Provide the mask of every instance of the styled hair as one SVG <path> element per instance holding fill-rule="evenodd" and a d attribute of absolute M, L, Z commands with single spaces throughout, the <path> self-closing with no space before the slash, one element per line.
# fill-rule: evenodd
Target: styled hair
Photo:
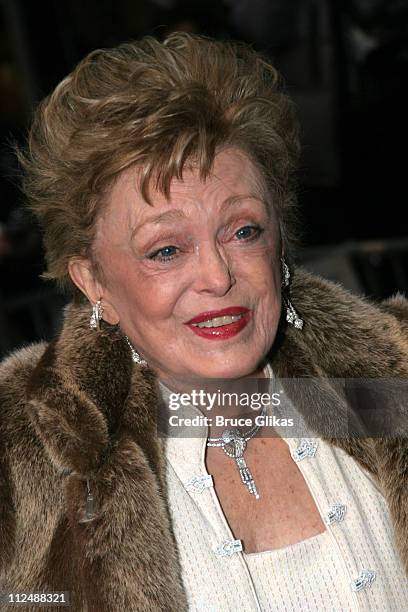
<path fill-rule="evenodd" d="M 133 165 L 140 167 L 140 187 L 147 202 L 151 188 L 160 190 L 168 197 L 171 180 L 175 177 L 181 180 L 186 163 L 196 163 L 202 180 L 209 175 L 217 152 L 229 146 L 241 149 L 260 169 L 280 224 L 283 245 L 287 249 L 292 239 L 295 197 L 294 173 L 299 151 L 298 131 L 293 104 L 283 90 L 281 80 L 276 70 L 266 59 L 246 45 L 213 40 L 205 37 L 183 33 L 173 33 L 161 43 L 151 36 L 110 49 L 95 50 L 85 57 L 77 66 L 36 109 L 26 150 L 18 153 L 23 169 L 23 189 L 43 231 L 47 265 L 45 278 L 57 280 L 63 289 L 73 288 L 68 272 L 68 261 L 75 256 L 91 257 L 96 221 L 112 185 L 121 172 Z"/>

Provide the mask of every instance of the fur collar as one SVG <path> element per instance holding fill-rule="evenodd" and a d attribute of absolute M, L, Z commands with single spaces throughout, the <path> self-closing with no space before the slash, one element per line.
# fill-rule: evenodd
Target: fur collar
<path fill-rule="evenodd" d="M 399 296 L 377 306 L 350 294 L 338 286 L 298 269 L 291 284 L 291 299 L 305 322 L 302 332 L 286 325 L 281 326 L 269 357 L 275 374 L 284 379 L 288 392 L 312 429 L 331 443 L 344 449 L 375 477 L 387 500 L 395 529 L 397 545 L 408 572 L 408 443 L 406 437 L 386 439 L 335 437 L 334 433 L 348 422 L 350 407 L 346 395 L 338 390 L 329 378 L 408 378 L 408 302 Z M 156 434 L 157 380 L 150 368 L 134 366 L 127 346 L 119 330 L 105 324 L 99 334 L 89 329 L 89 307 L 70 305 L 66 309 L 64 326 L 59 336 L 48 346 L 31 377 L 28 389 L 30 419 L 53 463 L 63 472 L 76 474 L 85 477 L 95 477 L 115 460 L 117 469 L 138 469 L 145 482 L 145 491 L 154 492 L 164 517 L 166 504 L 163 447 Z M 289 380 L 300 377 L 310 378 L 307 397 Z M 405 411 L 401 416 L 406 430 L 408 419 Z"/>

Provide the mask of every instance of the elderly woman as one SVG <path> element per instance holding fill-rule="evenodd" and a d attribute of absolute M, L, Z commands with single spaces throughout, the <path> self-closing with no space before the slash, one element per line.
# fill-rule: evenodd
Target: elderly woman
<path fill-rule="evenodd" d="M 59 334 L 52 342 L 26 347 L 8 358 L 0 369 L 0 585 L 7 611 L 20 602 L 31 608 L 68 603 L 77 611 L 286 610 L 406 610 L 408 555 L 408 446 L 401 426 L 397 436 L 376 437 L 370 429 L 359 428 L 357 393 L 349 393 L 332 379 L 408 378 L 407 303 L 399 296 L 377 307 L 326 281 L 288 266 L 292 238 L 294 193 L 293 175 L 299 146 L 292 105 L 281 89 L 275 69 L 249 48 L 176 33 L 161 43 L 152 38 L 89 54 L 37 109 L 26 154 L 20 154 L 25 170 L 25 191 L 43 229 L 48 265 L 47 276 L 75 294 Z M 277 388 L 308 427 L 309 434 L 279 435 L 279 419 L 265 434 L 276 407 L 258 408 L 240 429 L 212 422 L 191 398 L 213 381 L 258 390 Z M 159 426 L 159 417 L 174 425 L 172 398 L 179 398 L 185 412 L 202 417 L 195 435 L 171 435 L 175 428 Z M 232 406 L 224 413 L 231 417 L 239 412 Z"/>

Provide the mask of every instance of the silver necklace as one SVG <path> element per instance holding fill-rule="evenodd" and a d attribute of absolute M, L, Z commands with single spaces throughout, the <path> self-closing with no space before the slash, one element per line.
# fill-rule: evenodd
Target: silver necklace
<path fill-rule="evenodd" d="M 261 425 L 255 425 L 245 432 L 238 428 L 225 429 L 220 437 L 216 438 L 208 438 L 207 443 L 207 447 L 221 447 L 228 456 L 235 459 L 241 478 L 242 482 L 247 488 L 250 494 L 254 495 L 257 500 L 260 496 L 255 485 L 254 479 L 247 465 L 243 455 L 244 455 L 248 441 L 255 436 L 261 427 Z M 264 406 L 261 413 L 261 417 L 266 414 L 266 407 Z"/>

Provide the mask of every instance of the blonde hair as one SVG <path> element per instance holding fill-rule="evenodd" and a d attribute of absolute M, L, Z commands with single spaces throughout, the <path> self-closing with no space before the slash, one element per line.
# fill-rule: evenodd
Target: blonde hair
<path fill-rule="evenodd" d="M 278 73 L 264 58 L 247 46 L 184 33 L 174 33 L 162 42 L 150 37 L 113 48 L 93 51 L 58 85 L 52 94 L 42 101 L 35 112 L 26 151 L 18 153 L 24 170 L 23 185 L 30 206 L 36 215 L 43 230 L 47 264 L 46 278 L 55 279 L 65 289 L 72 287 L 67 265 L 72 256 L 91 256 L 96 220 L 110 187 L 121 172 L 135 164 L 141 168 L 141 190 L 147 201 L 152 187 L 168 195 L 171 181 L 174 177 L 181 178 L 185 164 L 193 159 L 198 166 L 201 178 L 205 179 L 211 170 L 215 155 L 222 148 L 233 146 L 245 151 L 262 172 L 280 223 L 284 247 L 290 242 L 295 199 L 293 175 L 299 151 L 297 124 L 292 103 L 283 91 Z"/>

